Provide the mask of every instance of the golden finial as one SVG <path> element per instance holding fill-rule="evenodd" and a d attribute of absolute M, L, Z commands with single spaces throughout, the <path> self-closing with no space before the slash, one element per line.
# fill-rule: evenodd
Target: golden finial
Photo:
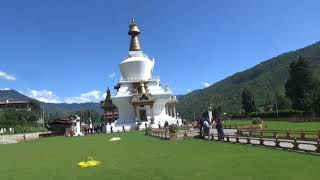
<path fill-rule="evenodd" d="M 132 17 L 131 22 L 129 26 L 129 30 L 128 35 L 130 35 L 131 36 L 130 49 L 128 50 L 133 51 L 141 51 L 141 49 L 139 41 L 138 36 L 140 33 L 140 31 L 136 23 L 135 22 L 134 17 L 133 19 Z"/>

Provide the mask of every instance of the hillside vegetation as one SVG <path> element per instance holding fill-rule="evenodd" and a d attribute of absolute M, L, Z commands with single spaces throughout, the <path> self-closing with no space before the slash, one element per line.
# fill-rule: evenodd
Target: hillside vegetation
<path fill-rule="evenodd" d="M 194 111 L 196 116 L 200 116 L 207 108 L 209 104 L 214 104 L 222 107 L 223 111 L 232 114 L 239 114 L 241 111 L 241 92 L 245 87 L 249 89 L 254 93 L 257 106 L 261 106 L 274 103 L 274 98 L 276 93 L 280 96 L 284 97 L 285 92 L 284 85 L 289 76 L 288 69 L 291 62 L 298 59 L 301 54 L 307 61 L 309 61 L 317 78 L 320 78 L 320 41 L 314 44 L 301 49 L 283 54 L 269 60 L 263 62 L 253 67 L 242 72 L 237 73 L 218 82 L 207 88 L 194 91 L 186 95 L 179 98 L 179 102 L 177 106 L 178 112 L 184 117 L 190 118 L 193 117 Z"/>

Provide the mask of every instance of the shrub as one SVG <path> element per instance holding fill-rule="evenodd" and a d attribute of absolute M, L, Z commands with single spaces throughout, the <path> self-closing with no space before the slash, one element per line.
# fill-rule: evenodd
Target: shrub
<path fill-rule="evenodd" d="M 153 127 L 149 126 L 145 129 L 145 135 L 151 135 L 152 133 L 152 128 Z"/>
<path fill-rule="evenodd" d="M 174 124 L 170 124 L 172 125 L 169 125 L 169 133 L 176 133 L 178 129 L 178 126 Z"/>
<path fill-rule="evenodd" d="M 21 133 L 30 133 L 41 132 L 45 132 L 48 130 L 43 127 L 29 126 L 23 126 L 17 125 L 19 126 L 15 126 L 14 129 L 14 133 L 20 134 Z"/>
<path fill-rule="evenodd" d="M 264 112 L 258 113 L 260 112 L 254 112 L 249 114 L 250 118 L 258 118 L 256 117 L 265 118 L 277 118 L 277 117 L 281 118 L 285 118 L 300 117 L 303 113 L 303 111 L 293 110 L 280 110 L 282 111 L 278 111 L 278 116 L 276 112 Z"/>
<path fill-rule="evenodd" d="M 252 120 L 252 124 L 263 124 L 264 123 L 262 119 L 260 118 L 253 118 Z"/>

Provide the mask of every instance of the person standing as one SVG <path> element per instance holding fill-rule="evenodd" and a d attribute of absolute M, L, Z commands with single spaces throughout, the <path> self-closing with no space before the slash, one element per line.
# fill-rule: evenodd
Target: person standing
<path fill-rule="evenodd" d="M 216 120 L 216 127 L 218 134 L 218 139 L 219 141 L 224 139 L 224 134 L 221 120 L 218 118 Z"/>

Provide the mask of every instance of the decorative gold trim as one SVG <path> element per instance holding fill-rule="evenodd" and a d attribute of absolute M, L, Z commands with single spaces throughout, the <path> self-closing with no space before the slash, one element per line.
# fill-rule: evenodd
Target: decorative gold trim
<path fill-rule="evenodd" d="M 141 48 L 138 37 L 140 33 L 140 31 L 136 23 L 135 22 L 134 18 L 133 17 L 129 26 L 129 30 L 128 35 L 132 36 L 131 37 L 130 47 L 129 50 L 132 51 L 141 51 Z"/>

